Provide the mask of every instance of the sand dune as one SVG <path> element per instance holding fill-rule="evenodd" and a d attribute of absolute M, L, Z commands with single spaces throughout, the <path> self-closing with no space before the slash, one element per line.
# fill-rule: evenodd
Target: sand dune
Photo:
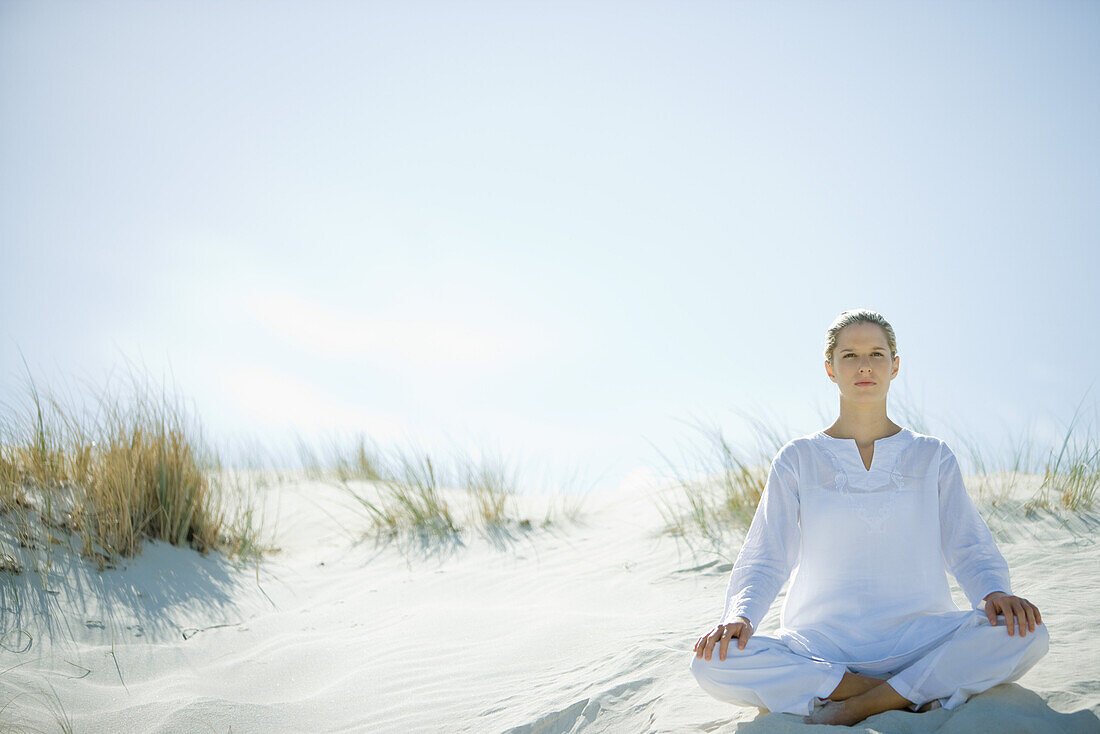
<path fill-rule="evenodd" d="M 520 498 L 534 526 L 463 535 L 460 542 L 376 542 L 345 493 L 322 483 L 302 481 L 266 489 L 275 543 L 282 549 L 256 566 L 237 566 L 221 557 L 153 543 L 122 567 L 101 571 L 61 553 L 48 574 L 24 573 L 1 583 L 4 724 L 53 732 L 67 716 L 74 732 L 597 732 L 808 732 L 798 717 L 730 706 L 707 697 L 687 670 L 693 642 L 719 615 L 737 537 L 719 554 L 661 534 L 661 518 L 645 491 L 607 492 L 590 497 L 579 521 L 541 526 L 546 498 Z M 1051 633 L 1050 653 L 1020 681 L 982 693 L 955 711 L 888 712 L 852 729 L 869 732 L 1100 732 L 1100 626 L 1096 614 L 1099 559 L 1095 515 L 1025 519 L 1009 509 L 989 520 L 1012 569 L 1017 591 L 1039 604 Z M 761 628 L 768 633 L 777 625 L 780 598 Z"/>

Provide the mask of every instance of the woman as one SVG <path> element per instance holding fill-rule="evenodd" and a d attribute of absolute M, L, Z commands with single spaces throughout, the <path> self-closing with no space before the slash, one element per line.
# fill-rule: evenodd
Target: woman
<path fill-rule="evenodd" d="M 789 441 L 775 456 L 762 497 L 730 577 L 725 608 L 719 624 L 696 641 L 690 668 L 705 691 L 721 700 L 804 716 L 806 723 L 851 724 L 890 709 L 956 708 L 971 695 L 1020 677 L 1047 652 L 1049 638 L 1037 606 L 1011 591 L 1007 564 L 966 492 L 958 462 L 944 441 L 898 426 L 887 417 L 887 391 L 899 368 L 894 330 L 880 313 L 859 309 L 842 313 L 827 330 L 825 371 L 840 391 L 840 418 L 827 430 Z M 752 635 L 793 568 L 793 576 L 775 636 Z M 961 611 L 950 596 L 946 570 L 953 574 L 974 608 Z"/>

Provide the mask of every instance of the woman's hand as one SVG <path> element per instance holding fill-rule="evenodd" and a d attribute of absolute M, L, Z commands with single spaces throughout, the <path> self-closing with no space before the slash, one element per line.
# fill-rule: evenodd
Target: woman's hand
<path fill-rule="evenodd" d="M 999 611 L 1004 615 L 1008 634 L 1013 636 L 1014 628 L 1018 625 L 1021 638 L 1025 636 L 1028 630 L 1034 632 L 1036 624 L 1042 624 L 1041 615 L 1038 608 L 1027 600 L 1017 596 L 1009 595 L 1001 591 L 997 591 L 987 595 L 984 599 L 986 603 L 986 614 L 991 626 L 996 626 L 996 618 Z"/>
<path fill-rule="evenodd" d="M 752 623 L 746 617 L 734 617 L 735 621 L 727 624 L 719 624 L 708 633 L 699 638 L 695 644 L 694 651 L 697 657 L 704 657 L 710 661 L 714 645 L 719 643 L 719 659 L 724 661 L 731 638 L 738 638 L 738 649 L 744 649 L 749 638 L 753 633 Z"/>

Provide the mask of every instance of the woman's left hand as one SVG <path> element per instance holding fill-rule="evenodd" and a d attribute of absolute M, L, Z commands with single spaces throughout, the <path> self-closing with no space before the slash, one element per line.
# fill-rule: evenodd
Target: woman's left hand
<path fill-rule="evenodd" d="M 997 591 L 987 595 L 984 599 L 986 603 L 985 611 L 991 626 L 996 626 L 996 618 L 999 612 L 1004 615 L 1008 634 L 1013 636 L 1014 630 L 1018 624 L 1021 638 L 1026 636 L 1027 631 L 1034 632 L 1036 624 L 1042 624 L 1041 615 L 1038 608 L 1026 599 L 1017 596 L 1009 595 L 1001 591 Z"/>

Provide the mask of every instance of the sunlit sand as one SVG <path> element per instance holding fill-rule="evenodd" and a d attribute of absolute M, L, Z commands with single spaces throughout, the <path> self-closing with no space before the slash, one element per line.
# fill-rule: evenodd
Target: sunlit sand
<path fill-rule="evenodd" d="M 62 555 L 48 573 L 27 572 L 3 579 L 5 718 L 13 724 L 53 731 L 66 721 L 78 732 L 514 731 L 518 732 L 637 731 L 802 731 L 799 717 L 731 706 L 708 698 L 687 670 L 692 641 L 719 614 L 737 535 L 723 558 L 667 533 L 652 487 L 591 494 L 575 521 L 548 511 L 549 496 L 517 496 L 517 513 L 530 521 L 461 533 L 450 538 L 365 533 L 368 521 L 352 495 L 333 483 L 294 480 L 265 487 L 258 494 L 271 544 L 280 548 L 257 563 L 234 564 L 220 555 L 148 542 L 140 555 L 100 572 L 89 562 Z M 1031 518 L 993 512 L 987 515 L 1021 593 L 1039 602 L 1052 637 L 1049 655 L 1017 683 L 995 687 L 953 711 L 887 712 L 854 727 L 856 731 L 1098 731 L 1100 694 L 1094 673 L 1100 650 L 1089 600 L 1099 558 L 1095 514 L 1040 513 Z M 449 489 L 443 495 L 458 512 L 472 497 Z M 777 626 L 780 597 L 762 626 L 764 633 Z"/>

